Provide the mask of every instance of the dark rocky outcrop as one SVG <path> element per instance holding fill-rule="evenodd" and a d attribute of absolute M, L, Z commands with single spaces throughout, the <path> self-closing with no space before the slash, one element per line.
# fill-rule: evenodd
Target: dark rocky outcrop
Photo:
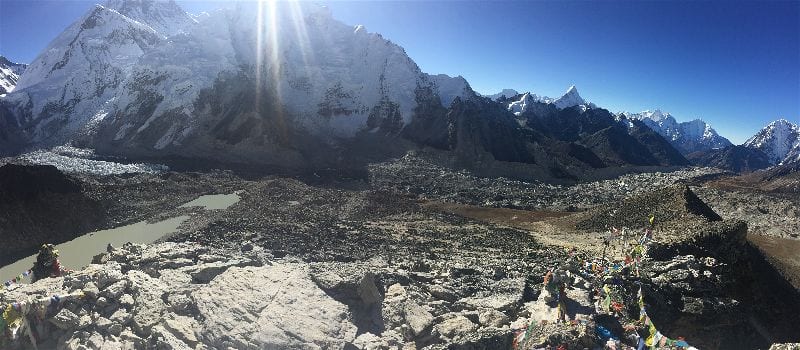
<path fill-rule="evenodd" d="M 797 316 L 800 312 L 800 294 L 765 258 L 762 253 L 745 240 L 747 228 L 743 222 L 723 222 L 697 227 L 694 234 L 681 241 L 664 244 L 655 243 L 648 253 L 654 260 L 645 264 L 644 271 L 648 277 L 643 280 L 646 300 L 652 313 L 651 317 L 665 334 L 678 334 L 694 340 L 692 344 L 702 349 L 744 349 L 765 348 L 774 342 L 795 342 L 800 340 L 797 330 Z"/>
<path fill-rule="evenodd" d="M 723 220 L 710 207 L 697 197 L 695 193 L 686 185 L 674 185 L 628 198 L 613 206 L 603 207 L 581 214 L 582 218 L 577 221 L 575 226 L 580 229 L 594 231 L 603 231 L 613 227 L 641 228 L 647 226 L 649 216 L 654 215 L 655 229 L 667 229 L 679 235 L 677 239 L 683 236 L 682 230 L 693 225 Z"/>
<path fill-rule="evenodd" d="M 34 253 L 42 243 L 59 243 L 72 239 L 77 235 L 91 230 L 104 220 L 103 209 L 98 202 L 82 193 L 80 182 L 64 174 L 52 166 L 6 164 L 0 168 L 0 235 L 3 239 L 3 243 L 0 247 L 0 264 L 6 264 L 26 255 Z"/>
<path fill-rule="evenodd" d="M 759 149 L 751 148 L 737 145 L 733 145 L 722 149 L 716 149 L 691 153 L 687 157 L 693 164 L 701 166 L 714 167 L 741 173 L 754 171 L 767 168 L 772 165 L 767 155 Z"/>

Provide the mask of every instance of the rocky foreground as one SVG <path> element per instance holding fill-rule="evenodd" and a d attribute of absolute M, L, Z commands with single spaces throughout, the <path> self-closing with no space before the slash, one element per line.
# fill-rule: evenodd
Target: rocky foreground
<path fill-rule="evenodd" d="M 39 348 L 80 349 L 235 349 L 290 348 L 405 349 L 421 348 L 490 349 L 513 347 L 531 349 L 563 346 L 568 349 L 601 348 L 610 342 L 598 325 L 619 341 L 613 346 L 633 346 L 640 335 L 632 328 L 639 314 L 638 291 L 641 287 L 649 316 L 661 334 L 701 349 L 767 349 L 771 343 L 798 341 L 796 315 L 800 313 L 800 301 L 795 290 L 745 241 L 746 224 L 734 221 L 723 221 L 684 186 L 665 189 L 662 193 L 635 196 L 620 204 L 619 215 L 629 215 L 659 198 L 672 198 L 660 209 L 670 213 L 664 220 L 692 223 L 694 230 L 669 233 L 658 231 L 641 265 L 641 278 L 629 270 L 614 277 L 614 300 L 619 300 L 621 309 L 611 314 L 598 307 L 593 298 L 598 280 L 570 267 L 567 312 L 572 323 L 557 323 L 557 308 L 543 289 L 544 274 L 551 268 L 563 267 L 569 256 L 563 248 L 543 245 L 522 231 L 427 212 L 402 199 L 398 212 L 388 211 L 390 199 L 381 196 L 314 189 L 293 181 L 275 180 L 249 190 L 234 210 L 236 217 L 249 217 L 249 201 L 279 202 L 284 194 L 288 202 L 304 197 L 310 210 L 296 215 L 318 215 L 309 219 L 310 228 L 296 227 L 297 235 L 282 238 L 294 212 L 278 204 L 266 215 L 276 222 L 252 235 L 253 223 L 216 220 L 194 222 L 205 241 L 194 244 L 191 234 L 174 236 L 175 241 L 149 245 L 126 244 L 96 258 L 96 264 L 63 277 L 46 279 L 30 285 L 15 285 L 0 294 L 2 304 L 48 300 L 52 295 L 73 296 L 40 305 L 44 313 L 30 312 L 25 316 Z M 316 233 L 327 242 L 306 241 L 322 222 L 330 222 L 336 212 L 346 227 Z M 30 348 L 32 342 L 24 329 L 14 341 L 5 343 L 3 348 Z M 368 228 L 362 242 L 349 236 L 354 228 Z M 236 223 L 246 225 L 226 236 L 220 232 Z M 603 217 L 606 210 L 601 208 L 578 217 Z M 597 257 L 579 252 L 575 261 L 596 261 Z M 378 210 L 368 215 L 360 210 L 361 205 Z M 363 252 L 372 243 L 383 248 Z M 332 206 L 330 212 L 314 206 Z M 609 258 L 621 252 L 610 249 Z"/>
<path fill-rule="evenodd" d="M 245 177 L 226 172 L 110 175 L 54 174 L 80 189 L 67 194 L 85 197 L 87 202 L 103 208 L 98 226 L 190 215 L 177 233 L 154 245 L 125 245 L 97 258 L 96 263 L 64 277 L 46 279 L 30 285 L 14 285 L 0 292 L 0 305 L 25 305 L 26 323 L 17 318 L 15 340 L 6 337 L 0 348 L 27 349 L 36 341 L 38 348 L 87 349 L 107 348 L 214 349 L 222 348 L 475 349 L 601 348 L 610 343 L 598 326 L 608 330 L 617 349 L 635 345 L 639 287 L 643 291 L 647 312 L 660 333 L 702 349 L 767 349 L 774 343 L 799 342 L 800 296 L 771 259 L 749 242 L 747 219 L 758 233 L 774 221 L 791 231 L 794 199 L 705 187 L 703 181 L 724 175 L 712 169 L 686 169 L 672 172 L 625 175 L 615 179 L 567 186 L 478 177 L 409 156 L 389 162 L 371 165 L 368 178 L 318 184 L 280 177 Z M 603 255 L 618 263 L 624 260 L 623 242 L 612 239 L 607 250 L 603 244 L 611 227 L 625 227 L 639 234 L 651 213 L 655 215 L 655 233 L 639 276 L 628 271 L 618 275 L 615 296 L 623 308 L 612 314 L 597 307 L 598 279 L 571 268 L 567 308 L 570 324 L 556 323 L 558 310 L 542 286 L 547 271 L 564 266 L 569 248 L 576 247 L 578 262 L 590 262 Z M 201 194 L 235 192 L 242 200 L 224 210 L 201 210 L 179 206 Z M 45 188 L 31 196 L 40 204 L 59 194 Z M 793 239 L 790 234 L 763 232 L 771 237 Z M 794 345 L 782 344 L 775 349 L 790 349 Z M 24 176 L 6 176 L 13 183 Z"/>
<path fill-rule="evenodd" d="M 129 244 L 101 257 L 105 261 L 64 277 L 47 279 L 6 292 L 1 296 L 4 302 L 83 292 L 83 297 L 63 302 L 51 317 L 44 320 L 28 317 L 38 330 L 40 347 L 66 349 L 132 349 L 148 348 L 171 349 L 248 348 L 396 348 L 426 343 L 480 343 L 484 347 L 505 347 L 510 346 L 509 319 L 506 313 L 511 312 L 523 298 L 525 281 L 521 278 L 496 277 L 493 286 L 495 293 L 461 299 L 443 280 L 480 284 L 470 280 L 485 278 L 483 272 L 469 268 L 454 268 L 449 271 L 412 272 L 390 266 L 383 260 L 360 264 L 334 263 L 305 263 L 296 259 L 274 258 L 259 247 L 244 246 L 241 253 L 221 252 L 192 243 L 164 243 L 149 246 Z M 28 338 L 23 337 L 5 346 L 28 347 Z M 419 290 L 419 281 L 427 281 L 428 289 Z M 441 300 L 424 302 L 423 295 L 428 298 L 432 295 Z"/>

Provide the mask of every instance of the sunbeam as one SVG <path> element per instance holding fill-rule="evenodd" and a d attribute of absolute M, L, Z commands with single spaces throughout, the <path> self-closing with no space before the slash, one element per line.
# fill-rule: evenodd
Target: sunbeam
<path fill-rule="evenodd" d="M 300 50 L 304 70 L 307 70 L 313 62 L 309 59 L 314 57 L 311 48 L 307 28 L 304 24 L 304 16 L 303 9 L 298 2 L 293 1 L 289 3 L 291 14 L 291 19 L 294 26 L 294 31 L 295 41 L 294 41 Z"/>
<path fill-rule="evenodd" d="M 279 23 L 280 17 L 278 14 L 278 8 L 277 1 L 273 0 L 266 1 L 267 7 L 268 24 L 267 28 L 268 32 L 268 49 L 270 54 L 269 67 L 268 71 L 277 101 L 282 101 L 282 89 L 280 75 L 281 77 L 281 45 L 279 32 L 281 23 Z"/>
<path fill-rule="evenodd" d="M 260 112 L 261 86 L 261 77 L 263 73 L 262 66 L 263 68 L 263 53 L 264 47 L 263 42 L 264 22 L 263 24 L 264 10 L 264 1 L 258 1 L 258 7 L 256 23 L 256 61 L 255 74 L 256 83 L 255 87 L 256 91 L 255 98 L 255 109 L 258 114 Z"/>

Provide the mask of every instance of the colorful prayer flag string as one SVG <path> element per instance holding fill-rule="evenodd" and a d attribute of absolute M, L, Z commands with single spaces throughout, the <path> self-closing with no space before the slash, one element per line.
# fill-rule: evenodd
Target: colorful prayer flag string
<path fill-rule="evenodd" d="M 13 278 L 3 283 L 3 287 L 5 288 L 9 288 L 10 286 L 14 284 L 18 284 L 26 278 L 32 275 L 32 274 L 31 270 L 27 270 Z"/>

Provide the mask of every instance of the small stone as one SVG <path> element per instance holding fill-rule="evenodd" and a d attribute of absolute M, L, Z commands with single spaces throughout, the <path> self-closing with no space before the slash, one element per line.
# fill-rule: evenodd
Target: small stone
<path fill-rule="evenodd" d="M 472 332 L 477 329 L 477 325 L 475 324 L 463 315 L 458 315 L 458 316 L 448 319 L 440 323 L 435 326 L 439 333 L 444 336 L 451 339 L 465 335 Z"/>
<path fill-rule="evenodd" d="M 358 291 L 360 297 L 365 305 L 370 305 L 381 302 L 381 297 L 380 293 L 377 288 L 375 281 L 375 276 L 372 272 L 367 272 L 361 280 L 359 284 Z"/>
<path fill-rule="evenodd" d="M 100 317 L 96 322 L 95 320 L 95 326 L 100 330 L 105 331 L 107 332 L 110 326 L 113 324 L 112 321 L 104 317 Z"/>
<path fill-rule="evenodd" d="M 108 329 L 108 332 L 113 335 L 118 336 L 120 335 L 123 329 L 123 326 L 117 323 L 113 323 Z"/>
<path fill-rule="evenodd" d="M 116 323 L 123 325 L 127 325 L 127 323 L 131 321 L 132 317 L 130 313 L 123 309 L 119 309 L 113 313 L 109 318 L 111 320 Z"/>
<path fill-rule="evenodd" d="M 94 349 L 99 349 L 103 346 L 104 342 L 104 339 L 102 335 L 98 333 L 94 333 L 89 336 L 89 338 L 87 342 L 90 347 Z"/>
<path fill-rule="evenodd" d="M 85 315 L 80 316 L 78 325 L 77 329 L 83 329 L 92 324 L 92 317 L 87 314 Z"/>
<path fill-rule="evenodd" d="M 65 330 L 70 330 L 75 329 L 79 326 L 80 322 L 80 317 L 74 313 L 63 307 L 52 319 L 51 317 L 50 322 L 60 329 Z"/>
<path fill-rule="evenodd" d="M 479 311 L 478 315 L 479 323 L 484 326 L 494 327 L 499 328 L 508 323 L 508 319 L 506 315 L 496 310 L 492 309 L 485 309 Z"/>
<path fill-rule="evenodd" d="M 115 300 L 119 298 L 125 291 L 128 286 L 129 282 L 126 280 L 121 280 L 110 285 L 104 289 L 100 294 L 105 297 L 111 299 Z"/>
<path fill-rule="evenodd" d="M 432 314 L 419 305 L 407 299 L 405 307 L 405 318 L 412 331 L 415 336 L 419 336 L 427 328 L 433 323 L 434 318 Z"/>
<path fill-rule="evenodd" d="M 135 300 L 134 299 L 131 295 L 127 294 L 126 294 L 121 297 L 120 298 L 120 304 L 128 307 L 132 306 L 135 304 Z"/>
<path fill-rule="evenodd" d="M 103 268 L 98 271 L 96 275 L 97 277 L 97 288 L 103 289 L 106 287 L 123 279 L 123 275 L 119 270 L 120 267 L 118 263 L 108 263 L 102 266 Z"/>
<path fill-rule="evenodd" d="M 136 348 L 141 348 L 144 344 L 144 339 L 135 334 L 130 328 L 126 328 L 121 332 L 119 336 L 123 341 L 130 342 L 136 345 Z"/>
<path fill-rule="evenodd" d="M 195 346 L 198 342 L 194 329 L 193 330 L 194 319 L 188 317 L 175 315 L 164 320 L 163 324 L 165 328 L 173 333 L 178 338 L 191 346 Z"/>
<path fill-rule="evenodd" d="M 83 290 L 84 294 L 85 294 L 90 297 L 93 298 L 97 297 L 99 290 L 98 286 L 94 283 L 92 282 L 87 282 L 84 287 Z"/>
<path fill-rule="evenodd" d="M 107 307 L 105 306 L 111 305 L 105 297 L 98 297 L 96 301 L 96 305 L 100 307 Z"/>
<path fill-rule="evenodd" d="M 184 349 L 188 350 L 192 348 L 184 343 L 168 330 L 160 325 L 157 325 L 152 328 L 152 337 L 155 341 L 158 349 L 173 350 Z"/>

